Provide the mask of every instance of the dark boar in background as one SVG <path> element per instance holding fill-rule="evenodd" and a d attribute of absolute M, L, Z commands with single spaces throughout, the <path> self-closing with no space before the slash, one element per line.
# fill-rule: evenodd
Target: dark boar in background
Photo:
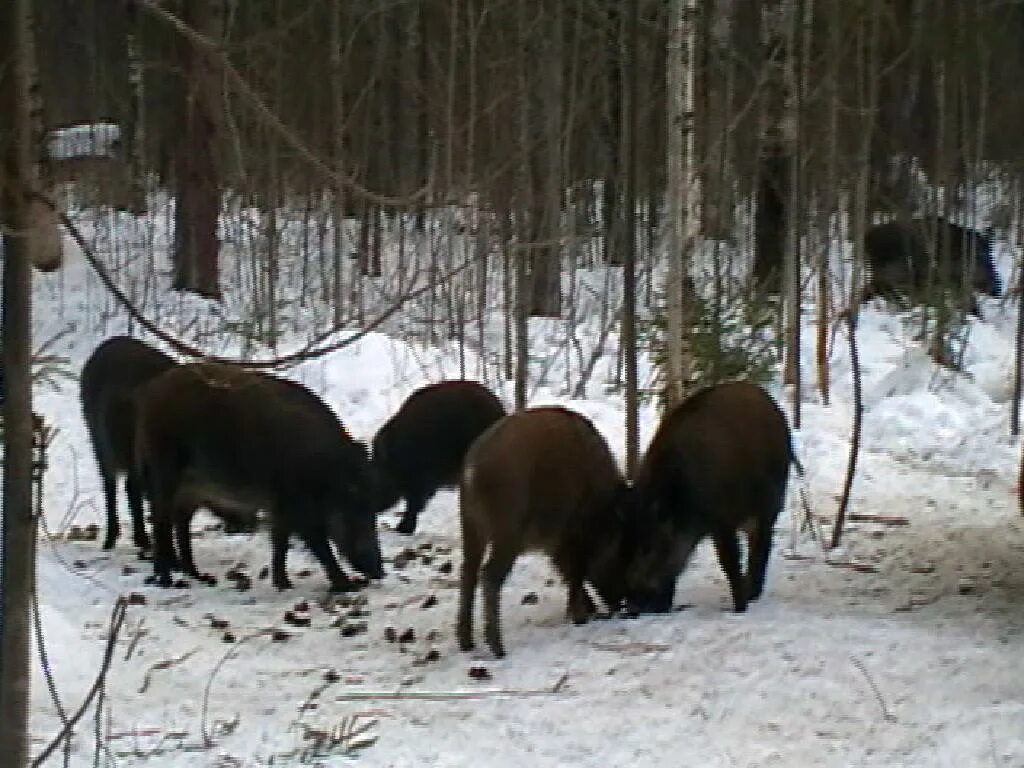
<path fill-rule="evenodd" d="M 150 543 L 143 516 L 143 492 L 133 468 L 135 413 L 133 396 L 138 387 L 177 364 L 171 357 L 139 340 L 125 336 L 113 336 L 99 344 L 84 364 L 80 377 L 80 400 L 84 418 L 103 485 L 106 509 L 106 531 L 103 549 L 112 549 L 121 533 L 117 514 L 117 481 L 119 473 L 125 475 L 124 487 L 132 521 L 134 546 L 148 550 Z"/>
<path fill-rule="evenodd" d="M 404 515 L 395 530 L 409 535 L 415 531 L 419 514 L 439 488 L 457 486 L 466 453 L 473 442 L 482 432 L 506 413 L 499 399 L 483 385 L 470 380 L 449 380 L 425 386 L 413 392 L 396 412 L 378 431 L 373 440 L 373 463 L 377 484 L 377 509 L 384 512 L 401 498 L 405 500 Z"/>
<path fill-rule="evenodd" d="M 125 474 L 125 489 L 133 526 L 133 543 L 143 551 L 151 546 L 143 515 L 143 490 L 133 464 L 136 415 L 134 396 L 139 387 L 177 364 L 171 357 L 135 338 L 124 336 L 113 336 L 99 344 L 84 364 L 80 378 L 80 400 L 87 429 L 102 480 L 106 507 L 106 532 L 103 549 L 112 549 L 121 533 L 117 514 L 117 476 Z M 256 526 L 256 515 L 248 511 L 224 509 L 214 509 L 215 514 L 224 519 L 227 531 L 249 531 Z"/>
<path fill-rule="evenodd" d="M 993 263 L 991 238 L 977 231 L 963 227 L 938 217 L 913 219 L 909 222 L 894 220 L 868 228 L 864 241 L 868 277 L 863 296 L 865 300 L 877 295 L 889 298 L 903 295 L 915 302 L 927 301 L 930 261 L 934 249 L 936 290 L 957 294 L 961 292 L 965 270 L 969 270 L 970 312 L 981 315 L 973 291 L 999 298 L 1002 292 L 1001 281 Z M 948 242 L 947 271 L 943 274 L 941 252 L 944 242 Z"/>

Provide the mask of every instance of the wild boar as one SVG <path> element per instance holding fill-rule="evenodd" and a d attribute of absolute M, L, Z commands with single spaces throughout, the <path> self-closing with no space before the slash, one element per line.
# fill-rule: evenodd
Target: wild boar
<path fill-rule="evenodd" d="M 133 544 L 141 550 L 149 550 L 150 542 L 143 516 L 144 490 L 134 469 L 135 408 L 134 395 L 140 386 L 178 364 L 171 357 L 139 340 L 128 336 L 114 336 L 103 341 L 90 355 L 83 367 L 80 378 L 80 400 L 87 429 L 103 484 L 106 508 L 106 533 L 103 543 L 104 550 L 112 548 L 121 534 L 117 513 L 117 475 L 125 474 L 125 489 L 133 526 Z M 256 525 L 256 517 L 250 510 L 213 509 L 225 522 L 228 531 L 252 531 Z"/>
<path fill-rule="evenodd" d="M 561 407 L 539 407 L 513 413 L 493 424 L 474 443 L 466 457 L 460 485 L 460 508 L 463 554 L 457 626 L 458 643 L 463 652 L 473 648 L 472 616 L 475 593 L 486 548 L 491 547 L 483 572 L 484 629 L 486 641 L 496 657 L 505 656 L 499 621 L 501 587 L 519 554 L 529 551 L 545 551 L 567 585 L 567 612 L 575 624 L 585 623 L 595 607 L 583 584 L 588 580 L 611 609 L 617 608 L 623 595 L 620 558 L 622 535 L 621 500 L 627 486 L 604 439 L 587 417 Z"/>
<path fill-rule="evenodd" d="M 395 530 L 408 535 L 415 531 L 419 514 L 439 488 L 457 485 L 465 456 L 471 444 L 482 432 L 506 413 L 501 401 L 479 382 L 465 380 L 449 380 L 425 386 L 413 392 L 391 418 L 377 431 L 372 444 L 372 461 L 378 485 L 376 504 L 378 512 L 388 509 L 403 497 L 405 501 L 404 515 Z"/>
<path fill-rule="evenodd" d="M 709 535 L 714 541 L 719 561 L 728 581 L 737 613 L 761 595 L 772 545 L 774 524 L 784 504 L 790 463 L 795 461 L 787 419 L 772 398 L 757 384 L 740 381 L 719 384 L 700 390 L 676 406 L 663 418 L 638 468 L 628 501 L 630 525 L 627 537 L 627 600 L 636 610 L 662 612 L 670 609 L 677 580 L 698 543 Z M 738 530 L 747 531 L 748 559 L 746 576 L 741 571 Z"/>
<path fill-rule="evenodd" d="M 892 298 L 902 293 L 916 303 L 928 299 L 923 295 L 929 286 L 930 259 L 933 253 L 937 272 L 934 276 L 936 289 L 959 294 L 963 283 L 965 268 L 969 268 L 969 283 L 972 291 L 996 297 L 1002 294 L 1002 284 L 993 262 L 991 238 L 978 231 L 963 227 L 939 217 L 913 219 L 909 222 L 894 220 L 868 228 L 864 240 L 868 277 L 863 294 L 865 301 L 876 295 Z M 969 306 L 971 313 L 980 316 L 978 304 L 972 293 Z M 948 258 L 943 262 L 940 253 L 944 242 L 948 243 Z M 940 271 L 944 262 L 947 268 L 945 274 Z"/>
<path fill-rule="evenodd" d="M 195 506 L 212 500 L 219 505 L 266 509 L 269 514 L 272 547 L 271 570 L 273 586 L 283 590 L 291 586 L 285 566 L 290 534 L 297 533 L 324 567 L 333 590 L 347 590 L 356 586 L 339 566 L 329 542 L 334 541 L 355 568 L 372 578 L 384 577 L 374 511 L 371 504 L 371 479 L 367 446 L 352 439 L 333 412 L 320 398 L 298 383 L 235 367 L 209 363 L 193 363 L 168 370 L 148 383 L 140 392 L 136 443 L 136 464 L 150 493 L 154 536 L 154 574 L 159 585 L 169 585 L 171 569 L 179 565 L 188 574 L 199 578 L 192 556 L 189 525 Z M 172 528 L 178 551 L 175 559 Z"/>

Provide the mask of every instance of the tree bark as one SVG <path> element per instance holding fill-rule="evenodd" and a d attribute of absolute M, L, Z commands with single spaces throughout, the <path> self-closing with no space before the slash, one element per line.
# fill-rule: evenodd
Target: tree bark
<path fill-rule="evenodd" d="M 560 237 L 562 181 L 562 48 L 562 9 L 559 0 L 547 0 L 544 5 L 546 31 L 540 40 L 535 76 L 539 93 L 538 108 L 530 111 L 540 119 L 540 144 L 542 151 L 536 153 L 533 172 L 534 192 L 531 196 L 533 210 L 531 236 L 536 244 L 529 249 L 530 287 L 529 311 L 531 316 L 556 317 L 561 316 L 561 250 Z"/>
<path fill-rule="evenodd" d="M 34 177 L 32 154 L 30 0 L 14 0 L 0 5 L 0 48 L 6 57 L 6 66 L 0 67 L 0 114 L 5 116 L 0 142 L 3 152 L 3 170 L 0 176 L 0 221 L 3 230 L 2 363 L 6 395 L 3 407 L 4 463 L 0 607 L 0 752 L 6 765 L 23 766 L 28 764 L 30 600 L 35 570 L 35 542 L 32 504 L 31 295 L 31 259 L 33 232 L 30 226 L 30 192 Z"/>
<path fill-rule="evenodd" d="M 639 108 L 638 104 L 640 47 L 639 26 L 639 0 L 631 0 L 628 34 L 630 55 L 627 115 L 628 123 L 627 137 L 626 180 L 624 207 L 626 213 L 624 230 L 625 242 L 623 270 L 623 312 L 621 342 L 623 348 L 626 384 L 625 399 L 626 473 L 628 477 L 633 477 L 639 458 L 638 387 L 636 321 L 636 259 L 637 249 L 635 233 L 636 225 L 637 177 L 637 136 Z"/>
<path fill-rule="evenodd" d="M 174 288 L 211 298 L 219 298 L 218 260 L 219 246 L 217 227 L 220 208 L 220 178 L 216 155 L 219 137 L 218 116 L 222 113 L 221 81 L 216 55 L 183 39 L 180 43 L 182 71 L 184 75 L 184 127 L 182 141 L 178 142 L 175 160 L 176 199 L 174 257 L 175 271 Z M 214 8 L 214 0 L 186 0 L 184 21 L 207 38 L 216 38 L 220 20 Z"/>
<path fill-rule="evenodd" d="M 690 361 L 684 336 L 687 296 L 684 287 L 694 250 L 699 243 L 699 223 L 697 213 L 700 191 L 695 170 L 696 160 L 694 148 L 694 94 L 697 0 L 672 0 L 669 12 L 669 30 L 666 80 L 668 109 L 667 165 L 666 219 L 668 268 L 666 292 L 667 312 L 666 338 L 667 358 L 664 407 L 666 411 L 683 399 L 689 376 Z"/>
<path fill-rule="evenodd" d="M 767 70 L 764 96 L 765 118 L 758 175 L 757 199 L 755 217 L 755 243 L 754 276 L 762 290 L 773 295 L 780 292 L 784 258 L 788 211 L 787 201 L 791 180 L 791 162 L 794 128 L 786 105 L 792 103 L 786 76 L 786 63 L 791 53 L 786 42 L 791 0 L 772 0 L 763 5 L 761 10 L 764 59 Z"/>

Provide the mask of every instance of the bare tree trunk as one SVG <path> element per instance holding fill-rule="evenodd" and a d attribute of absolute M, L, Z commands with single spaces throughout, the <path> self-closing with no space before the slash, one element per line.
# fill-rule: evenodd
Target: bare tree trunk
<path fill-rule="evenodd" d="M 175 269 L 174 288 L 212 298 L 219 298 L 217 225 L 220 208 L 220 179 L 217 158 L 217 149 L 220 132 L 218 119 L 222 112 L 221 81 L 216 55 L 184 39 L 181 44 L 185 94 L 182 107 L 185 119 L 183 138 L 176 146 L 176 199 L 174 257 Z M 220 19 L 213 0 L 186 0 L 184 21 L 202 35 L 215 40 L 219 37 Z"/>
<path fill-rule="evenodd" d="M 532 195 L 531 237 L 544 245 L 533 245 L 528 252 L 530 269 L 530 292 L 529 309 L 531 316 L 557 317 L 561 315 L 561 250 L 560 237 L 562 182 L 562 100 L 563 96 L 562 71 L 562 24 L 563 10 L 560 0 L 548 0 L 544 5 L 545 21 L 548 28 L 540 38 L 539 44 L 541 49 L 537 51 L 539 99 L 538 109 L 532 112 L 540 117 L 542 134 L 540 144 L 544 151 L 535 154 L 537 160 L 533 175 L 535 191 Z"/>
<path fill-rule="evenodd" d="M 1015 358 L 1013 384 L 1013 395 L 1010 422 L 1011 435 L 1016 437 L 1020 431 L 1021 395 L 1024 388 L 1024 293 L 1018 303 L 1018 312 L 1015 336 Z M 1021 187 L 1022 183 L 1019 179 L 1014 182 L 1016 206 L 1016 233 L 1014 245 L 1024 243 L 1024 195 Z M 1024 505 L 1024 488 L 1021 492 L 1022 505 Z M 1024 473 L 1024 456 L 1022 456 L 1022 465 L 1021 472 Z M 1011 292 L 1012 288 L 1008 283 L 1007 293 Z"/>
<path fill-rule="evenodd" d="M 35 40 L 36 17 L 29 11 L 26 52 L 30 81 L 30 130 L 33 138 L 32 157 L 32 184 L 39 189 L 44 189 L 48 180 L 48 159 L 46 139 L 47 133 Z M 48 273 L 56 270 L 63 265 L 63 252 L 61 226 L 56 212 L 43 200 L 32 198 L 29 202 L 29 214 L 33 235 L 29 239 L 31 246 L 30 258 L 34 267 L 41 272 Z"/>
<path fill-rule="evenodd" d="M 123 129 L 123 148 L 129 171 L 129 187 L 128 198 L 129 210 L 136 215 L 144 214 L 146 207 L 146 194 L 145 171 L 143 162 L 145 141 L 145 95 L 143 73 L 142 41 L 140 15 L 136 3 L 130 1 L 126 6 L 128 30 L 125 41 L 127 64 L 127 75 L 130 97 L 130 101 Z"/>
<path fill-rule="evenodd" d="M 517 310 L 513 297 L 518 294 L 514 282 L 513 266 L 514 254 L 512 247 L 513 232 L 511 214 L 506 204 L 498 210 L 499 220 L 500 238 L 502 245 L 502 270 L 503 328 L 504 349 L 503 364 L 505 380 L 511 380 L 515 375 L 515 356 L 516 342 L 513 337 L 513 325 L 517 326 Z"/>
<path fill-rule="evenodd" d="M 836 241 L 841 225 L 840 199 L 838 171 L 838 145 L 840 94 L 839 88 L 840 56 L 842 40 L 839 18 L 842 0 L 834 0 L 831 8 L 832 18 L 829 34 L 829 130 L 826 181 L 827 187 L 823 196 L 822 208 L 824 243 L 819 256 L 817 294 L 817 329 L 816 350 L 818 385 L 823 404 L 827 406 L 830 400 L 830 376 L 828 358 L 828 335 L 830 319 L 830 263 L 829 256 L 832 242 Z M 854 294 L 855 300 L 859 302 L 859 294 Z"/>
<path fill-rule="evenodd" d="M 511 228 L 515 233 L 517 243 L 510 249 L 515 277 L 515 319 L 516 363 L 514 389 L 515 410 L 520 410 L 526 407 L 529 372 L 529 297 L 532 293 L 529 285 L 530 275 L 528 267 L 529 252 L 524 247 L 529 248 L 529 231 L 533 228 L 530 213 L 533 203 L 532 199 L 526 201 L 520 200 L 515 209 L 516 213 Z M 532 183 L 530 142 L 531 132 L 530 86 L 527 42 L 528 32 L 527 12 L 529 4 L 524 0 L 519 0 L 517 7 L 517 37 L 520 44 L 517 71 L 519 91 L 518 137 L 519 145 L 519 184 L 524 196 L 532 197 L 536 188 Z"/>
<path fill-rule="evenodd" d="M 762 45 L 767 72 L 764 95 L 765 121 L 758 175 L 757 208 L 755 214 L 755 239 L 754 276 L 762 291 L 779 294 L 783 268 L 788 217 L 787 200 L 791 179 L 791 161 L 795 130 L 785 105 L 792 102 L 786 75 L 787 61 L 792 52 L 786 44 L 792 0 L 768 0 L 761 7 L 762 31 Z"/>
<path fill-rule="evenodd" d="M 798 0 L 789 18 L 786 69 L 787 91 L 793 95 L 792 106 L 786 121 L 794 126 L 789 208 L 790 212 L 787 230 L 786 284 L 789 290 L 785 375 L 786 383 L 792 386 L 792 404 L 791 415 L 793 428 L 799 430 L 801 425 L 802 380 L 801 356 L 802 264 L 802 237 L 805 206 L 801 206 L 802 190 L 802 159 L 804 134 L 802 109 L 806 85 L 805 66 L 811 54 L 810 39 L 813 16 L 813 0 Z M 800 69 L 797 73 L 797 33 L 800 29 Z"/>
<path fill-rule="evenodd" d="M 623 34 L 624 28 L 620 13 L 620 3 L 607 3 L 606 23 L 606 63 L 608 79 L 605 132 L 606 172 L 601 195 L 604 251 L 603 256 L 606 265 L 619 265 L 623 263 L 624 236 L 621 191 L 623 181 L 625 148 L 624 123 L 627 118 L 623 110 L 624 97 L 623 78 L 626 65 Z"/>
<path fill-rule="evenodd" d="M 341 170 L 345 149 L 344 144 L 345 106 L 342 61 L 342 22 L 341 17 L 343 0 L 332 0 L 330 11 L 330 72 L 332 119 L 332 157 L 334 168 Z M 341 186 L 336 184 L 331 191 L 333 218 L 332 279 L 331 283 L 332 291 L 333 322 L 336 327 L 342 325 L 344 314 L 344 252 L 345 206 L 344 192 Z"/>
<path fill-rule="evenodd" d="M 857 177 L 853 219 L 855 249 L 853 275 L 850 287 L 850 304 L 847 311 L 847 328 L 849 337 L 854 406 L 854 412 L 847 470 L 832 533 L 830 546 L 835 549 L 840 544 L 856 471 L 862 430 L 863 408 L 861 389 L 861 376 L 856 336 L 860 289 L 859 277 L 864 261 L 864 234 L 866 229 L 872 136 L 877 118 L 876 111 L 878 102 L 880 2 L 873 5 L 868 31 L 866 70 L 862 80 L 867 86 L 863 113 L 866 117 L 862 124 L 860 154 L 860 171 Z"/>
<path fill-rule="evenodd" d="M 624 232 L 626 244 L 623 263 L 623 298 L 622 343 L 624 358 L 626 385 L 625 399 L 626 475 L 632 477 L 639 460 L 638 384 L 636 322 L 636 244 L 637 162 L 637 137 L 639 109 L 638 103 L 640 46 L 639 25 L 639 0 L 630 0 L 629 36 L 628 49 L 631 53 L 629 69 L 628 105 L 625 113 L 628 117 L 626 171 L 627 169 L 624 206 L 626 214 Z"/>
<path fill-rule="evenodd" d="M 667 303 L 667 322 L 666 337 L 668 365 L 666 371 L 665 410 L 669 409 L 683 399 L 690 374 L 690 362 L 685 343 L 685 296 L 684 281 L 689 272 L 693 252 L 699 241 L 697 209 L 700 192 L 695 171 L 696 159 L 694 149 L 694 90 L 697 13 L 697 0 L 672 0 L 669 12 L 669 28 L 666 81 L 668 110 L 666 221 L 668 269 L 666 293 Z"/>
<path fill-rule="evenodd" d="M 0 6 L 0 48 L 6 58 L 6 66 L 0 67 L 0 114 L 5 116 L 0 143 L 5 148 L 0 183 L 0 220 L 3 232 L 2 359 L 6 396 L 3 406 L 4 464 L 0 606 L 0 750 L 5 765 L 26 766 L 29 761 L 28 707 L 30 698 L 30 601 L 35 569 L 35 522 L 32 511 L 31 274 L 32 236 L 29 201 L 30 188 L 34 180 L 32 158 L 30 0 L 12 0 Z"/>

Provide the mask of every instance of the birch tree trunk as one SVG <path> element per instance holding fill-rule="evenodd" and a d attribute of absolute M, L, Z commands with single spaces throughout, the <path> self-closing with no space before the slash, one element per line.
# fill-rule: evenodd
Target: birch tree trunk
<path fill-rule="evenodd" d="M 666 291 L 667 305 L 667 365 L 665 375 L 665 410 L 669 409 L 683 399 L 690 376 L 691 361 L 685 338 L 687 295 L 684 287 L 694 252 L 699 244 L 699 220 L 697 212 L 701 192 L 695 168 L 696 162 L 694 146 L 694 91 L 696 34 L 698 13 L 698 0 L 670 0 L 666 81 L 668 114 L 666 220 L 668 266 Z"/>

